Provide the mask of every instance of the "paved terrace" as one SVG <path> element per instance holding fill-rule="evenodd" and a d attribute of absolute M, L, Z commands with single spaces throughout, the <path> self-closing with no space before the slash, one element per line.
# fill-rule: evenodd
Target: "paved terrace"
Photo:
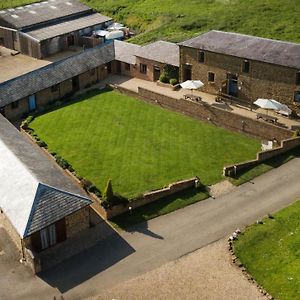
<path fill-rule="evenodd" d="M 103 84 L 113 84 L 138 93 L 138 86 L 170 97 L 176 99 L 184 98 L 184 94 L 191 94 L 191 91 L 182 89 L 178 91 L 173 91 L 169 88 L 156 85 L 156 82 L 152 82 L 136 78 L 131 78 L 117 75 L 113 75 L 109 77 L 99 85 L 103 87 Z M 252 111 L 248 108 L 237 105 L 231 105 L 223 103 L 219 103 L 215 101 L 216 97 L 215 95 L 210 94 L 196 90 L 192 94 L 202 97 L 202 101 L 209 103 L 209 104 L 232 112 L 249 118 L 256 119 L 257 113 L 266 113 L 266 111 L 260 108 Z M 300 122 L 298 120 L 290 119 L 286 117 L 280 115 L 272 111 L 271 110 L 268 114 L 272 116 L 276 116 L 278 118 L 278 122 L 290 128 L 293 126 L 300 126 Z"/>
<path fill-rule="evenodd" d="M 51 56 L 43 60 L 38 59 L 22 54 L 12 55 L 10 54 L 15 54 L 18 52 L 13 50 L 0 46 L 0 83 L 4 82 L 19 76 L 35 70 L 45 66 L 62 59 L 78 54 L 79 51 L 83 49 L 80 48 L 73 48 Z"/>

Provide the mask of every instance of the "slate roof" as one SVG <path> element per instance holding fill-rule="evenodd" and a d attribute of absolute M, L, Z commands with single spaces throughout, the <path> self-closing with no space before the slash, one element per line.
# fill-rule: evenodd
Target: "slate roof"
<path fill-rule="evenodd" d="M 72 194 L 43 184 L 39 183 L 36 193 L 32 208 L 24 235 L 27 236 L 60 220 L 66 216 L 89 205 L 91 201 L 81 196 Z"/>
<path fill-rule="evenodd" d="M 59 168 L 54 161 L 50 160 L 40 148 L 33 144 L 14 127 L 14 126 L 0 114 L 0 183 L 0 206 L 19 234 L 23 238 L 80 209 L 85 206 L 89 205 L 91 201 L 76 183 Z"/>
<path fill-rule="evenodd" d="M 79 54 L 70 57 L 64 60 L 59 61 L 36 70 L 25 74 L 0 84 L 0 107 L 8 104 L 28 96 L 66 80 L 92 69 L 96 67 L 114 60 L 114 43 L 105 45 L 95 48 L 89 49 Z"/>
<path fill-rule="evenodd" d="M 31 26 L 44 23 L 50 21 L 56 20 L 62 18 L 73 16 L 77 14 L 92 12 L 92 9 L 82 3 L 78 0 L 50 0 L 42 2 L 32 4 L 12 9 L 8 9 L 0 11 L 0 25 L 10 27 L 10 28 L 21 29 Z"/>
<path fill-rule="evenodd" d="M 115 51 L 115 59 L 129 64 L 133 64 L 133 66 L 136 62 L 136 58 L 135 56 L 139 51 L 141 47 L 141 46 L 134 44 L 116 40 L 114 41 Z"/>
<path fill-rule="evenodd" d="M 238 57 L 253 60 L 289 67 L 293 68 L 300 69 L 300 44 L 288 42 L 280 41 L 257 37 L 234 33 L 218 31 L 213 30 L 199 36 L 180 43 L 178 45 L 219 53 Z"/>
<path fill-rule="evenodd" d="M 164 41 L 158 41 L 144 46 L 140 48 L 136 56 L 155 61 L 162 63 L 171 65 L 179 67 L 179 46 L 173 43 L 168 42 Z"/>
<path fill-rule="evenodd" d="M 70 20 L 40 28 L 25 32 L 25 34 L 37 40 L 38 41 L 42 41 L 48 39 L 65 34 L 83 29 L 89 27 L 98 25 L 106 22 L 111 20 L 111 18 L 97 13 L 96 13 L 80 17 L 73 20 Z"/>

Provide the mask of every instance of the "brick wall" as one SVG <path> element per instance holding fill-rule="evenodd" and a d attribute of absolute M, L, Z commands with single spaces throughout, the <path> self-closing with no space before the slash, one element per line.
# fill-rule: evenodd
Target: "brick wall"
<path fill-rule="evenodd" d="M 199 79 L 205 84 L 202 90 L 212 93 L 217 93 L 219 89 L 222 89 L 222 85 L 227 81 L 227 73 L 238 74 L 238 85 L 241 89 L 237 92 L 239 98 L 253 102 L 258 98 L 274 98 L 279 101 L 288 105 L 295 109 L 300 105 L 293 102 L 295 90 L 299 90 L 300 86 L 296 86 L 296 74 L 298 70 L 281 66 L 255 61 L 250 61 L 250 68 L 249 73 L 242 73 L 242 67 L 244 59 L 227 55 L 205 51 L 205 63 L 198 63 L 198 56 L 199 50 L 187 47 L 180 47 L 180 58 L 181 68 L 180 73 L 181 81 L 183 78 L 183 66 L 189 63 L 192 67 L 192 79 Z M 213 72 L 215 75 L 215 83 L 208 82 L 208 72 Z"/>
<path fill-rule="evenodd" d="M 105 209 L 103 207 L 96 203 L 93 204 L 105 219 L 110 219 L 115 216 L 119 215 L 123 213 L 128 212 L 129 206 L 133 209 L 140 207 L 158 200 L 174 194 L 180 191 L 191 188 L 191 187 L 195 187 L 195 182 L 200 180 L 196 177 L 184 180 L 171 183 L 168 187 L 145 193 L 137 199 L 131 202 L 126 206 L 122 205 L 118 205 L 111 207 L 113 208 Z"/>
<path fill-rule="evenodd" d="M 18 107 L 14 108 L 13 108 L 12 104 L 6 105 L 4 109 L 6 118 L 13 121 L 19 119 L 23 114 L 28 113 L 28 98 L 25 98 L 18 100 Z"/>
<path fill-rule="evenodd" d="M 181 99 L 174 99 L 164 95 L 159 94 L 149 90 L 139 87 L 139 96 L 145 100 L 159 105 L 202 120 L 213 124 L 222 127 L 245 134 L 247 134 L 257 138 L 271 140 L 275 139 L 279 141 L 286 139 L 292 136 L 292 131 L 270 124 L 232 113 L 205 103 L 203 104 Z"/>
<path fill-rule="evenodd" d="M 89 220 L 89 206 L 86 207 L 70 215 L 65 217 L 66 223 L 66 233 L 67 239 L 68 239 L 73 236 L 86 229 L 89 228 L 90 223 Z"/>
<path fill-rule="evenodd" d="M 287 152 L 300 146 L 300 137 L 296 137 L 281 141 L 281 143 L 280 147 L 273 149 L 265 151 L 259 152 L 257 154 L 257 158 L 254 160 L 252 160 L 237 164 L 224 167 L 223 171 L 223 175 L 226 176 L 235 176 L 239 171 L 253 167 L 266 160 L 271 158 L 282 154 Z"/>
<path fill-rule="evenodd" d="M 155 66 L 160 68 L 161 72 L 162 72 L 164 64 L 143 58 L 139 57 L 136 58 L 136 64 L 137 62 L 135 77 L 145 80 L 152 81 L 154 81 L 154 77 L 153 79 L 154 73 L 154 68 Z M 147 65 L 147 73 L 145 74 L 141 73 L 140 70 L 140 64 L 144 64 Z"/>
<path fill-rule="evenodd" d="M 80 90 L 85 88 L 93 84 L 97 83 L 98 78 L 97 77 L 97 71 L 98 70 L 94 69 L 87 72 L 83 73 L 79 75 L 79 82 Z"/>

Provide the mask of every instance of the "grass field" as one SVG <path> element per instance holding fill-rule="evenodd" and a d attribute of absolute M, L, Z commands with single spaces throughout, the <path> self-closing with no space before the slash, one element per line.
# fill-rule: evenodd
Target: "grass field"
<path fill-rule="evenodd" d="M 102 190 L 108 179 L 111 178 L 115 190 L 125 196 L 130 197 L 146 191 L 162 187 L 173 181 L 184 179 L 197 175 L 203 184 L 207 185 L 215 183 L 221 179 L 223 166 L 253 158 L 260 147 L 259 141 L 214 126 L 143 102 L 112 91 L 100 93 L 95 91 L 83 96 L 83 100 L 37 117 L 30 125 L 42 139 L 48 144 L 49 148 L 68 160 L 77 172 L 82 176 L 92 181 Z"/>
<path fill-rule="evenodd" d="M 82 0 L 88 5 L 96 9 L 102 13 L 108 15 L 134 29 L 141 34 L 131 41 L 140 44 L 160 39 L 164 39 L 176 42 L 181 41 L 212 29 L 236 32 L 265 37 L 269 38 L 300 42 L 300 20 L 299 22 L 300 9 L 299 0 L 291 0 L 287 1 L 277 0 L 270 0 L 266 1 L 256 0 L 194 0 L 192 1 L 156 0 Z M 30 0 L 2 0 L 0 4 L 3 8 L 33 2 L 35 2 Z"/>
<path fill-rule="evenodd" d="M 299 201 L 274 215 L 274 219 L 267 219 L 263 220 L 263 224 L 254 225 L 248 228 L 243 235 L 241 235 L 235 243 L 236 252 L 242 263 L 246 266 L 247 270 L 256 280 L 260 284 L 276 299 L 287 300 L 291 300 L 300 299 L 300 205 Z"/>

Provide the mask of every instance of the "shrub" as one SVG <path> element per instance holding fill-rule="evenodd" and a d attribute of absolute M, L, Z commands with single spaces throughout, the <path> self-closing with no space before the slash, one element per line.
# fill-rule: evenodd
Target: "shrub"
<path fill-rule="evenodd" d="M 179 81 L 175 78 L 171 78 L 170 81 L 169 81 L 172 86 L 175 86 L 178 82 Z"/>
<path fill-rule="evenodd" d="M 101 197 L 101 193 L 99 189 L 93 184 L 92 184 L 88 187 L 88 191 L 91 193 L 94 193 L 97 197 Z"/>
<path fill-rule="evenodd" d="M 83 178 L 80 183 L 83 188 L 85 191 L 89 191 L 90 187 L 93 186 L 92 182 L 84 178 Z"/>
<path fill-rule="evenodd" d="M 160 75 L 159 80 L 164 83 L 169 83 L 169 80 L 165 72 L 164 72 Z"/>
<path fill-rule="evenodd" d="M 114 196 L 112 186 L 111 179 L 109 179 L 106 185 L 103 195 L 103 201 L 106 202 L 110 203 L 112 204 Z"/>
<path fill-rule="evenodd" d="M 300 135 L 300 130 L 298 129 L 293 132 L 293 136 L 291 137 L 299 137 Z"/>
<path fill-rule="evenodd" d="M 47 145 L 44 141 L 40 140 L 37 140 L 37 145 L 39 146 L 47 149 L 48 146 Z"/>
<path fill-rule="evenodd" d="M 58 165 L 59 165 L 64 169 L 68 169 L 70 166 L 70 164 L 64 159 L 60 156 L 56 156 L 55 159 Z"/>
<path fill-rule="evenodd" d="M 129 203 L 129 200 L 121 195 L 116 193 L 115 195 L 112 188 L 112 186 L 111 179 L 109 179 L 107 183 L 106 187 L 103 193 L 102 202 L 102 206 L 105 208 L 109 208 L 119 204 L 121 204 L 125 206 Z"/>

